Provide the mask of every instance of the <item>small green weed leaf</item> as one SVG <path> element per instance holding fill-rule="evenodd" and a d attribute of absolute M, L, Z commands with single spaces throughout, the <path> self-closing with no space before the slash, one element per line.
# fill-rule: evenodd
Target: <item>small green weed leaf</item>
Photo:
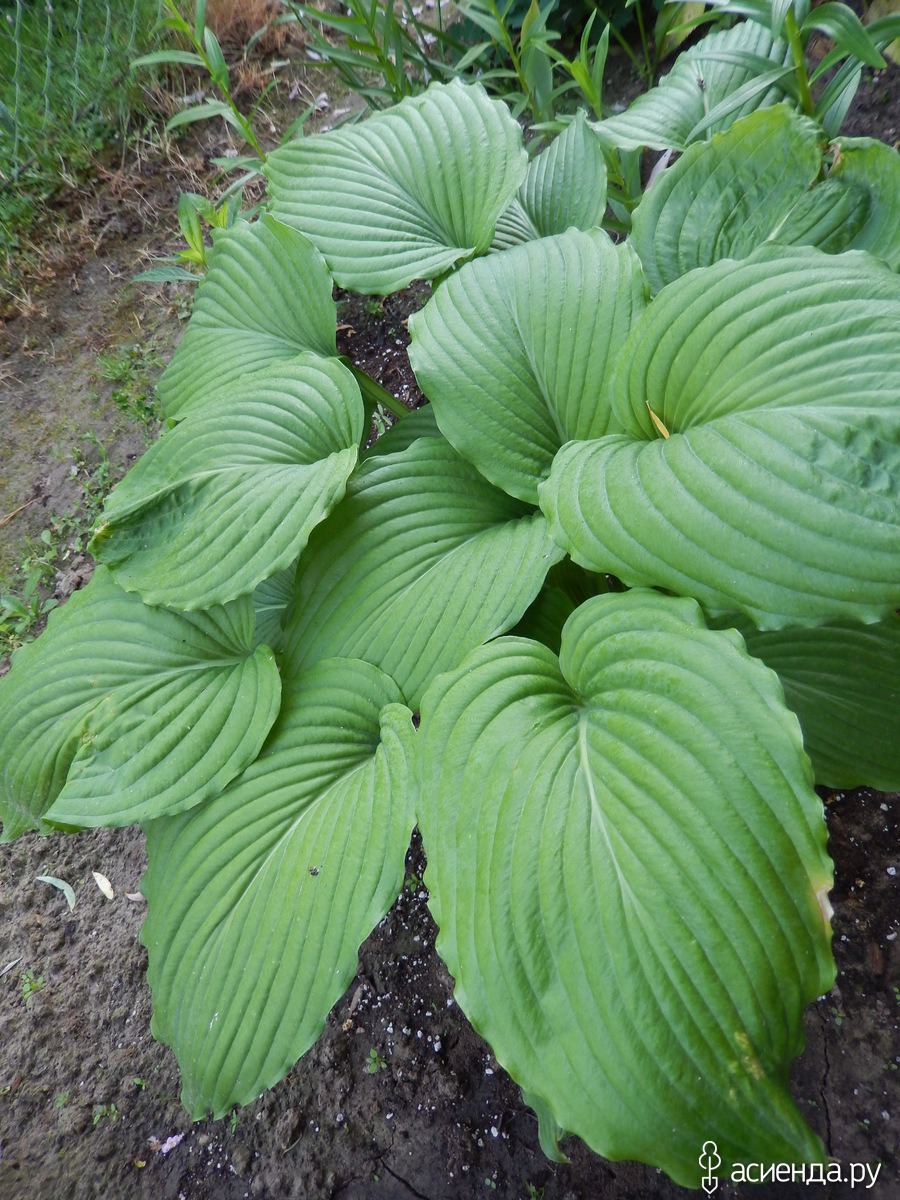
<path fill-rule="evenodd" d="M 0 812 L 7 841 L 28 828 L 47 830 L 43 818 L 56 823 L 87 826 L 122 824 L 199 804 L 217 792 L 255 758 L 279 710 L 280 681 L 271 652 L 266 646 L 252 652 L 253 612 L 249 598 L 203 613 L 186 615 L 148 606 L 115 585 L 105 568 L 99 566 L 89 585 L 52 614 L 42 638 L 14 654 L 10 673 L 0 683 Z"/>
<path fill-rule="evenodd" d="M 678 57 L 671 71 L 658 85 L 636 99 L 626 111 L 593 126 L 605 145 L 621 149 L 685 149 L 690 141 L 727 128 L 739 117 L 782 100 L 784 92 L 775 82 L 758 93 L 752 88 L 760 72 L 754 67 L 720 60 L 713 56 L 734 51 L 753 55 L 768 61 L 774 70 L 790 62 L 790 50 L 783 41 L 773 39 L 769 29 L 748 20 L 728 30 L 711 34 Z M 705 129 L 692 133 L 707 115 L 718 108 L 722 113 L 721 118 Z M 727 100 L 749 85 L 747 98 L 732 112 Z"/>
<path fill-rule="evenodd" d="M 347 479 L 356 464 L 363 427 L 363 405 L 352 374 L 336 360 L 305 354 L 253 375 L 217 403 L 189 413 L 183 422 L 156 442 L 107 499 L 102 524 L 90 547 L 99 560 L 109 567 L 120 586 L 139 593 L 146 602 L 194 610 L 226 602 L 252 590 L 263 579 L 295 561 L 311 531 L 343 496 Z"/>
<path fill-rule="evenodd" d="M 560 659 L 538 643 L 506 637 L 480 648 L 428 690 L 422 704 L 418 820 L 429 861 L 425 877 L 439 930 L 437 946 L 456 981 L 456 999 L 503 1065 L 560 1128 L 573 1132 L 608 1159 L 631 1158 L 660 1166 L 683 1186 L 700 1186 L 699 1146 L 713 1138 L 724 1163 L 824 1161 L 825 1149 L 796 1109 L 788 1090 L 788 1066 L 803 1046 L 802 1008 L 830 987 L 834 974 L 824 900 L 831 883 L 824 819 L 796 722 L 785 707 L 776 676 L 747 654 L 738 635 L 706 630 L 696 603 L 641 591 L 590 599 L 566 623 Z"/>
<path fill-rule="evenodd" d="M 209 71 L 211 79 L 223 92 L 227 93 L 229 89 L 229 74 L 228 67 L 218 40 L 211 29 L 207 28 L 203 31 L 204 46 L 209 64 Z"/>
<path fill-rule="evenodd" d="M 265 215 L 258 222 L 238 222 L 229 229 L 215 232 L 209 272 L 199 286 L 189 326 L 158 386 L 158 396 L 167 416 L 175 419 L 214 400 L 218 401 L 223 392 L 246 376 L 307 351 L 326 357 L 336 357 L 335 327 L 336 309 L 332 296 L 332 282 L 321 256 L 304 236 Z"/>
<path fill-rule="evenodd" d="M 761 632 L 744 620 L 736 623 L 751 652 L 779 674 L 789 706 L 797 713 L 818 783 L 835 788 L 850 788 L 865 785 L 885 791 L 900 790 L 900 618 L 894 613 L 883 622 L 867 625 L 847 622 Z"/>
<path fill-rule="evenodd" d="M 235 128 L 240 128 L 238 118 L 228 104 L 223 101 L 211 99 L 206 99 L 200 104 L 181 110 L 167 122 L 166 127 L 167 131 L 204 120 L 220 117 Z"/>
<path fill-rule="evenodd" d="M 615 247 L 605 232 L 571 230 L 468 263 L 437 290 L 424 309 L 410 317 L 410 360 L 422 388 L 429 397 L 442 433 L 493 483 L 519 498 L 536 504 L 538 483 L 549 474 L 554 455 L 565 441 L 600 437 L 610 429 L 609 379 L 626 336 L 646 304 L 644 279 L 637 258 L 628 247 Z"/>
<path fill-rule="evenodd" d="M 145 66 L 162 65 L 189 65 L 199 67 L 204 67 L 203 59 L 195 52 L 175 50 L 173 49 L 153 52 L 133 59 L 130 64 L 131 71 Z"/>
<path fill-rule="evenodd" d="M 284 708 L 256 762 L 215 800 L 192 814 L 150 822 L 146 827 L 149 868 L 141 883 L 150 911 L 141 936 L 150 956 L 148 973 L 154 1001 L 153 1033 L 174 1048 L 184 1080 L 183 1102 L 196 1119 L 210 1110 L 219 1118 L 235 1104 L 246 1104 L 280 1080 L 321 1033 L 328 1012 L 355 976 L 359 946 L 403 887 L 405 856 L 414 821 L 410 766 L 413 725 L 395 684 L 376 668 L 361 662 L 340 660 L 320 663 L 286 688 Z"/>
<path fill-rule="evenodd" d="M 363 127 L 342 129 L 296 141 L 270 154 L 265 167 L 275 216 L 302 231 L 320 248 L 338 284 L 365 294 L 397 291 L 417 278 L 431 279 L 447 270 L 460 260 L 489 250 L 498 216 L 508 205 L 525 175 L 527 160 L 519 127 L 503 103 L 489 99 L 482 86 L 455 83 L 433 85 L 422 95 L 409 98 L 388 112 L 373 115 Z"/>
<path fill-rule="evenodd" d="M 626 433 L 562 448 L 539 494 L 561 544 L 587 569 L 616 575 L 629 585 L 650 584 L 696 597 L 710 612 L 742 610 L 762 629 L 835 620 L 878 621 L 900 604 L 900 279 L 867 254 L 828 255 L 810 248 L 764 247 L 740 263 L 728 260 L 691 272 L 662 290 L 637 322 L 620 355 L 621 368 L 612 385 L 613 408 Z"/>
<path fill-rule="evenodd" d="M 378 666 L 396 680 L 409 706 L 416 709 L 422 692 L 434 676 L 455 666 L 470 649 L 508 629 L 520 618 L 537 593 L 550 566 L 562 557 L 541 514 L 495 488 L 441 438 L 425 437 L 401 454 L 384 454 L 366 460 L 349 483 L 345 498 L 313 534 L 299 563 L 294 604 L 285 621 L 285 670 L 288 674 L 328 657 L 362 658 Z"/>
<path fill-rule="evenodd" d="M 900 154 L 883 144 L 868 140 L 858 148 L 852 139 L 842 142 L 835 167 L 823 183 L 817 183 L 824 169 L 819 126 L 786 106 L 780 105 L 745 117 L 707 143 L 694 145 L 650 187 L 635 211 L 631 238 L 654 292 L 690 270 L 724 258 L 744 258 L 767 240 L 783 244 L 809 244 L 834 253 L 853 248 L 865 249 L 891 263 L 900 258 Z"/>
<path fill-rule="evenodd" d="M 563 233 L 570 228 L 589 230 L 600 226 L 606 209 L 607 172 L 601 142 L 588 124 L 584 111 L 580 111 L 567 129 L 529 163 L 525 178 L 515 198 L 498 220 L 493 244 L 495 249 L 505 249 L 522 242 Z"/>

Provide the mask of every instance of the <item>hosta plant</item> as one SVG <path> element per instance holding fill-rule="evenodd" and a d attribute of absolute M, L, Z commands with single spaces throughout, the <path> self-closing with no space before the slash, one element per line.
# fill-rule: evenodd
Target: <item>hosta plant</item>
<path fill-rule="evenodd" d="M 422 830 L 431 905 L 459 1003 L 536 1110 L 548 1154 L 571 1132 L 602 1154 L 656 1163 L 682 1184 L 699 1185 L 702 1143 L 714 1138 L 724 1162 L 823 1162 L 826 1149 L 790 1099 L 787 1070 L 802 1046 L 802 1011 L 832 983 L 825 822 L 813 783 L 900 785 L 896 694 L 900 672 L 900 290 L 894 241 L 867 237 L 866 249 L 827 253 L 789 215 L 866 186 L 872 213 L 891 201 L 867 145 L 820 146 L 806 122 L 775 115 L 770 135 L 804 147 L 787 176 L 756 187 L 752 236 L 737 228 L 768 141 L 752 123 L 682 160 L 730 256 L 671 233 L 685 204 L 677 176 L 638 210 L 633 243 L 615 244 L 602 229 L 603 146 L 582 119 L 529 165 L 516 122 L 478 87 L 437 86 L 356 128 L 308 139 L 269 156 L 270 212 L 218 234 L 189 328 L 159 389 L 173 426 L 111 495 L 92 547 L 100 564 L 89 586 L 51 617 L 46 634 L 18 653 L 0 691 L 3 834 L 141 822 L 148 844 L 146 943 L 156 1034 L 176 1051 L 190 1113 L 220 1115 L 274 1085 L 313 1042 L 357 969 L 357 948 L 400 891 L 412 827 Z M 406 415 L 370 446 L 373 382 L 336 353 L 333 285 L 386 292 L 419 277 L 434 280 L 432 298 L 410 321 L 412 362 L 430 406 Z M 831 173 L 808 190 L 826 158 Z"/>

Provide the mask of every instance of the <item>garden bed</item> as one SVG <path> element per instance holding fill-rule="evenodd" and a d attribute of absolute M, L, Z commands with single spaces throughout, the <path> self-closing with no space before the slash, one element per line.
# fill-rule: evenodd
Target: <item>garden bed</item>
<path fill-rule="evenodd" d="M 572 1162 L 552 1165 L 540 1151 L 535 1117 L 453 1001 L 451 979 L 436 955 L 417 845 L 410 850 L 406 884 L 391 911 L 360 950 L 358 975 L 329 1018 L 324 1036 L 279 1086 L 224 1120 L 192 1123 L 178 1101 L 179 1077 L 172 1052 L 152 1040 L 144 952 L 137 939 L 145 908 L 138 893 L 145 864 L 142 839 L 135 829 L 44 839 L 26 835 L 0 853 L 0 971 L 3 1054 L 0 1063 L 0 1195 L 18 1200 L 52 1196 L 229 1200 L 240 1197 L 372 1200 L 501 1196 L 524 1200 L 616 1200 L 687 1195 L 653 1168 L 604 1162 L 573 1140 L 563 1145 Z M 15 465 L 1 509 L 29 506 L 0 530 L 20 554 L 24 530 L 35 535 L 73 502 L 71 464 L 64 455 L 83 429 L 93 427 L 115 470 L 141 451 L 142 428 L 123 420 L 113 381 L 96 378 L 96 356 L 150 343 L 163 358 L 179 335 L 177 305 L 159 292 L 155 301 L 123 284 L 159 237 L 151 214 L 132 225 L 117 216 L 115 197 L 102 191 L 90 199 L 114 224 L 97 226 L 96 251 L 85 243 L 75 260 L 31 292 L 32 309 L 10 313 L 3 334 L 4 461 Z M 900 797 L 863 790 L 824 795 L 837 881 L 833 895 L 838 985 L 806 1013 L 807 1048 L 794 1070 L 794 1093 L 807 1120 L 841 1161 L 882 1166 L 872 1197 L 889 1200 L 900 1186 L 900 960 L 897 952 Z M 338 309 L 344 342 L 357 362 L 405 401 L 415 394 L 405 355 L 407 309 L 394 296 L 383 303 L 355 300 Z M 894 67 L 867 84 L 844 131 L 897 141 L 900 124 L 900 72 Z M 797 1184 L 768 1184 L 752 1191 L 762 1200 L 809 1194 Z M 79 559 L 57 581 L 60 600 L 86 577 Z M 71 912 L 61 891 L 37 879 L 48 874 L 72 884 L 76 903 Z M 114 897 L 103 895 L 91 872 L 108 879 Z M 61 465 L 48 453 L 55 444 L 64 452 Z M 723 1183 L 718 1195 L 738 1194 Z"/>

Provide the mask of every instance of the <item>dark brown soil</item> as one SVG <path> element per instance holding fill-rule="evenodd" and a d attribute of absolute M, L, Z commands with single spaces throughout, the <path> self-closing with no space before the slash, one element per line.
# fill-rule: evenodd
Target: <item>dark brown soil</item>
<path fill-rule="evenodd" d="M 139 932 L 145 906 L 137 895 L 145 863 L 141 833 L 127 829 L 45 839 L 30 836 L 0 850 L 0 1195 L 1 1199 L 234 1200 L 452 1200 L 497 1195 L 513 1200 L 670 1200 L 687 1194 L 650 1167 L 605 1162 L 572 1138 L 565 1145 L 570 1165 L 551 1165 L 540 1152 L 535 1118 L 453 1001 L 451 979 L 435 954 L 424 886 L 410 882 L 360 952 L 358 976 L 332 1013 L 322 1039 L 278 1087 L 226 1120 L 192 1123 L 178 1102 L 179 1081 L 174 1057 L 149 1034 L 150 1002 Z M 900 905 L 898 899 L 900 796 L 861 791 L 824 796 L 837 875 L 833 897 L 838 986 L 806 1012 L 807 1049 L 794 1070 L 794 1092 L 804 1113 L 840 1161 L 882 1167 L 873 1200 L 900 1197 Z M 74 289 L 63 274 L 33 292 L 40 310 L 8 320 L 0 350 L 13 377 L 2 384 L 5 462 L 26 463 L 27 486 L 3 500 L 3 512 L 34 496 L 35 527 L 66 501 L 65 476 L 45 453 L 42 398 L 52 393 L 75 437 L 84 426 L 86 395 L 97 389 L 84 356 L 133 319 L 165 349 L 180 331 L 173 298 L 106 286 L 106 274 L 131 274 L 154 230 L 150 221 L 139 230 L 117 229 L 77 266 Z M 354 300 L 339 309 L 344 349 L 395 395 L 417 402 L 404 353 L 406 307 L 390 298 L 383 303 Z M 900 125 L 900 72 L 892 69 L 868 81 L 848 131 L 875 133 L 895 143 Z M 790 1200 L 811 1194 L 839 1200 L 858 1192 L 839 1184 L 810 1191 L 796 1183 L 753 1188 L 757 1200 Z M 60 891 L 36 879 L 43 874 L 65 879 L 76 891 L 73 912 Z M 107 900 L 91 876 L 94 870 L 109 878 L 116 896 Z M 722 1184 L 716 1195 L 748 1197 L 752 1191 Z M 409 872 L 421 878 L 422 855 L 413 845 Z M 20 527 L 10 521 L 0 536 L 16 536 Z M 125 442 L 122 461 L 140 448 Z"/>

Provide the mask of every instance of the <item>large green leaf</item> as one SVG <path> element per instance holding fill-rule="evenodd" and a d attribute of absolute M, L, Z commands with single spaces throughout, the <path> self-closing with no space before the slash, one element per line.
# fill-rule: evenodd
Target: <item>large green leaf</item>
<path fill-rule="evenodd" d="M 188 329 L 158 385 L 158 396 L 168 417 L 175 418 L 219 398 L 225 390 L 250 374 L 309 351 L 325 357 L 336 356 L 336 308 L 332 296 L 332 281 L 321 255 L 303 235 L 266 215 L 254 223 L 241 222 L 217 234 L 208 275 L 200 284 Z"/>
<path fill-rule="evenodd" d="M 619 349 L 645 304 L 645 287 L 639 263 L 629 247 L 615 245 L 600 229 L 587 233 L 572 229 L 562 235 L 544 238 L 467 264 L 437 290 L 424 309 L 410 317 L 410 359 L 421 387 L 429 397 L 442 432 L 488 479 L 519 498 L 536 504 L 538 483 L 549 474 L 554 455 L 567 440 L 599 437 L 610 428 L 609 382 Z"/>
<path fill-rule="evenodd" d="M 291 673 L 327 657 L 360 658 L 375 664 L 396 680 L 408 704 L 415 709 L 423 690 L 435 675 L 456 665 L 469 650 L 513 626 L 539 590 L 549 567 L 562 557 L 541 514 L 493 487 L 443 439 L 425 437 L 400 454 L 385 454 L 368 459 L 349 483 L 346 497 L 312 536 L 299 564 L 294 605 L 285 620 L 285 664 Z"/>
<path fill-rule="evenodd" d="M 308 354 L 251 376 L 217 404 L 190 413 L 179 426 L 156 442 L 107 499 L 101 525 L 90 547 L 111 570 L 120 586 L 139 593 L 146 602 L 192 610 L 222 603 L 253 590 L 261 580 L 294 562 L 312 530 L 343 495 L 346 481 L 355 466 L 364 423 L 360 392 L 350 372 L 335 360 Z"/>
<path fill-rule="evenodd" d="M 293 597 L 294 583 L 296 576 L 296 563 L 262 581 L 253 592 L 252 599 L 256 621 L 256 632 L 254 645 L 266 644 L 277 654 L 281 652 L 283 642 L 283 617 Z"/>
<path fill-rule="evenodd" d="M 874 138 L 839 138 L 834 142 L 837 152 L 830 174 L 830 179 L 846 183 L 868 194 L 870 201 L 868 219 L 853 239 L 851 248 L 866 250 L 885 261 L 896 271 L 900 271 L 900 154 L 896 148 Z"/>
<path fill-rule="evenodd" d="M 593 126 L 605 145 L 621 149 L 685 149 L 689 144 L 729 127 L 737 118 L 780 101 L 785 93 L 778 85 L 791 73 L 784 65 L 790 62 L 790 50 L 782 40 L 774 40 L 766 28 L 754 22 L 743 22 L 726 31 L 711 33 L 677 58 L 670 73 L 655 87 L 638 97 L 624 112 Z"/>
<path fill-rule="evenodd" d="M 10 674 L 0 682 L 0 807 L 6 841 L 28 828 L 46 828 L 42 820 L 87 826 L 119 825 L 185 809 L 214 796 L 255 758 L 277 714 L 280 700 L 279 676 L 270 650 L 264 645 L 253 651 L 253 611 L 249 598 L 204 613 L 184 614 L 147 606 L 115 585 L 105 568 L 99 567 L 89 585 L 51 615 L 45 634 L 15 654 Z"/>
<path fill-rule="evenodd" d="M 895 266 L 900 253 L 900 153 L 880 143 L 841 142 L 833 170 L 823 182 L 818 182 L 824 169 L 823 138 L 817 125 L 784 105 L 747 116 L 707 143 L 694 145 L 648 189 L 633 216 L 632 243 L 640 258 L 653 292 L 692 269 L 725 258 L 744 258 L 766 241 L 784 244 L 810 244 L 832 253 L 852 248 L 865 249 Z"/>
<path fill-rule="evenodd" d="M 436 681 L 422 701 L 419 822 L 429 860 L 426 878 L 439 931 L 437 946 L 456 981 L 456 999 L 503 1065 L 543 1113 L 610 1159 L 636 1159 L 658 1165 L 684 1186 L 700 1186 L 702 1144 L 714 1139 L 726 1173 L 733 1161 L 824 1161 L 825 1150 L 793 1105 L 788 1089 L 788 1065 L 802 1047 L 802 1009 L 833 982 L 826 895 L 831 881 L 824 822 L 795 718 L 785 708 L 776 676 L 747 655 L 737 634 L 707 631 L 695 603 L 642 592 L 596 597 L 579 608 L 565 626 L 560 659 L 538 643 L 505 637 L 472 653 L 460 668 Z"/>
<path fill-rule="evenodd" d="M 606 209 L 607 172 L 601 142 L 588 124 L 584 111 L 580 111 L 562 134 L 529 163 L 526 176 L 511 204 L 499 217 L 494 242 L 494 249 L 506 249 L 521 242 L 563 233 L 571 227 L 589 230 L 600 226 Z"/>
<path fill-rule="evenodd" d="M 847 788 L 866 785 L 886 791 L 900 790 L 900 617 L 893 613 L 886 621 L 864 626 L 854 623 L 832 623 L 813 628 L 790 628 L 762 633 L 744 620 L 736 623 L 751 652 L 779 674 L 789 706 L 797 713 L 818 784 Z"/>
<path fill-rule="evenodd" d="M 695 597 L 712 611 L 742 610 L 762 629 L 840 619 L 876 621 L 900 602 L 900 278 L 866 254 L 827 255 L 814 249 L 765 247 L 742 262 L 725 261 L 692 272 L 664 288 L 631 330 L 612 389 L 614 409 L 626 432 L 562 448 L 540 498 L 561 543 L 583 567 L 617 575 L 628 584 L 650 584 Z"/>
<path fill-rule="evenodd" d="M 324 661 L 286 687 L 284 708 L 258 760 L 215 800 L 193 813 L 152 822 L 147 827 L 149 868 L 141 884 L 150 909 L 141 937 L 149 952 L 148 976 L 154 999 L 153 1034 L 173 1047 L 182 1071 L 184 1106 L 198 1119 L 211 1109 L 218 1118 L 236 1104 L 245 1104 L 279 1081 L 320 1034 L 327 1015 L 357 971 L 357 949 L 402 888 L 405 855 L 414 821 L 409 772 L 413 725 L 395 684 L 376 668 L 355 660 Z"/>
<path fill-rule="evenodd" d="M 387 293 L 401 289 L 417 278 L 429 279 L 444 273 L 458 261 L 489 250 L 498 216 L 506 208 L 525 175 L 527 160 L 520 129 L 503 103 L 489 99 L 481 85 L 433 84 L 421 95 L 406 99 L 393 109 L 370 117 L 363 125 L 296 140 L 269 155 L 265 166 L 274 215 L 305 233 L 319 247 L 339 285 L 364 293 Z"/>

